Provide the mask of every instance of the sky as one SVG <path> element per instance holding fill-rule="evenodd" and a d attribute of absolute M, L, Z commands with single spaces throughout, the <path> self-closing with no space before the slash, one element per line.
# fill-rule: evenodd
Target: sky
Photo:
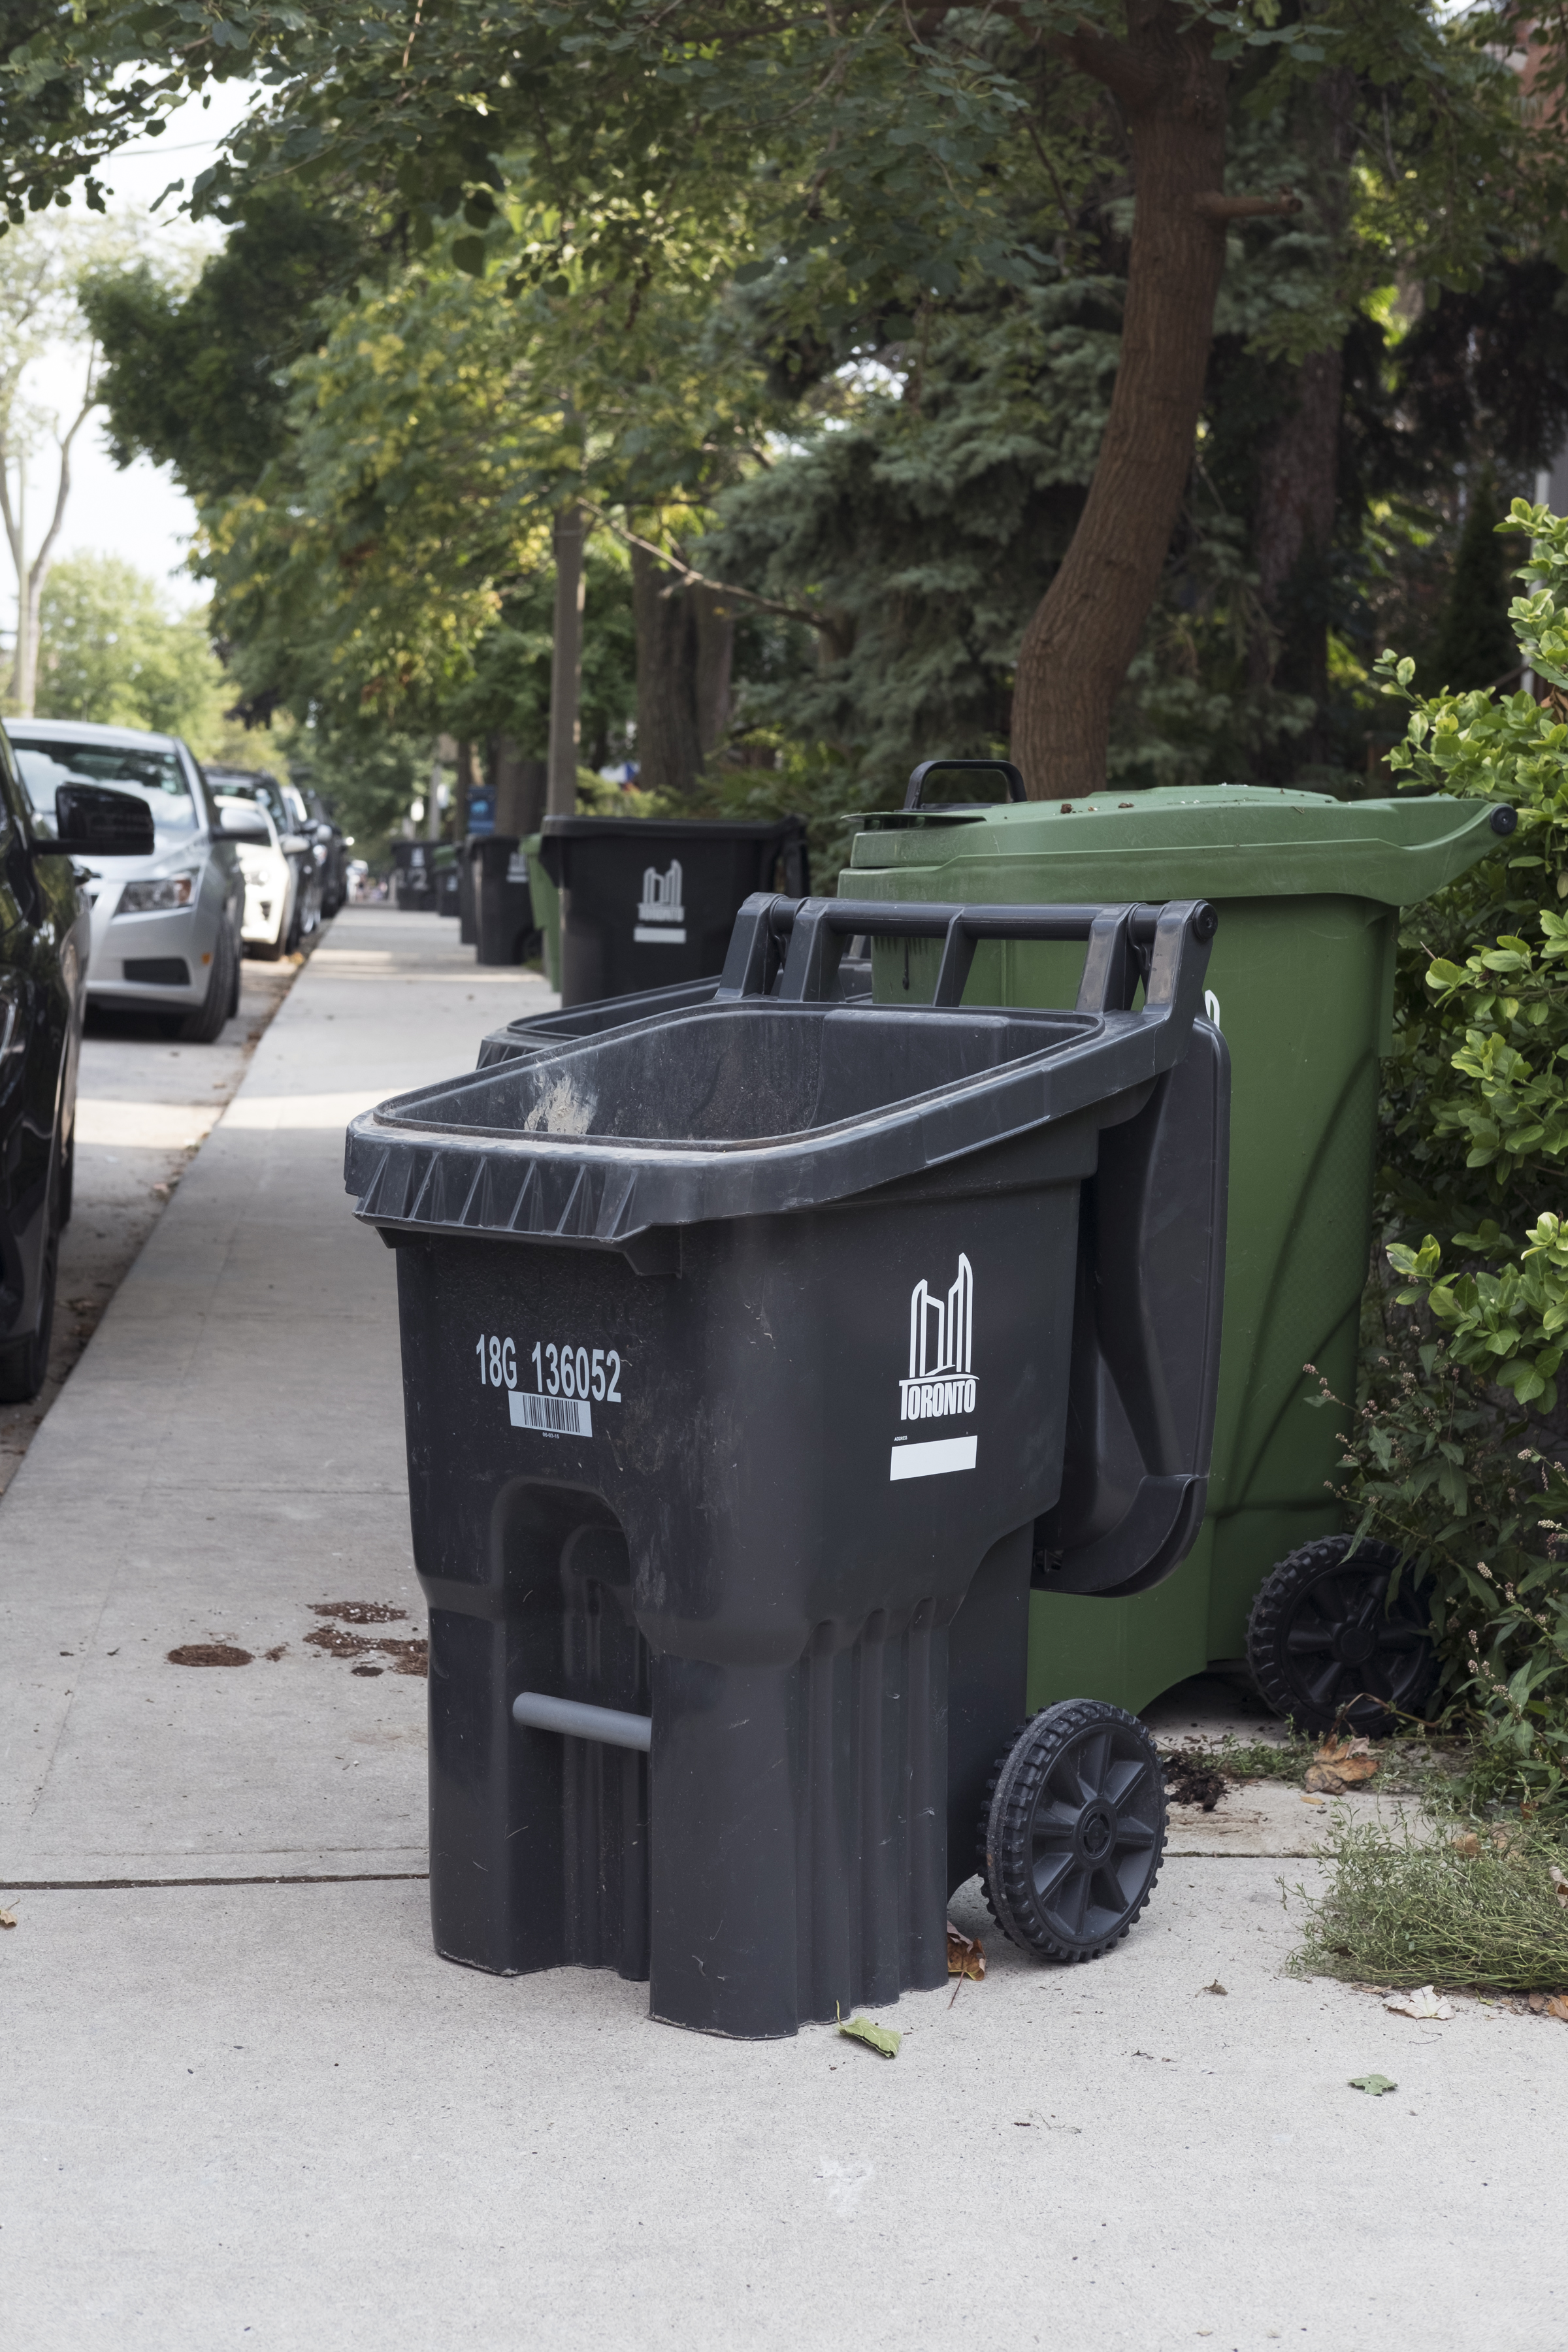
<path fill-rule="evenodd" d="M 101 415 L 84 425 L 74 445 L 71 493 L 55 557 L 86 551 L 120 555 L 159 581 L 173 604 L 200 602 L 206 591 L 182 570 L 195 522 L 194 509 L 167 470 L 141 458 L 121 471 L 110 460 Z M 186 242 L 217 243 L 221 233 L 210 224 L 196 229 L 177 212 L 178 197 L 171 197 L 154 216 L 149 210 L 171 180 L 183 176 L 188 187 L 215 153 L 218 140 L 243 114 L 254 93 L 247 85 L 233 84 L 214 91 L 208 108 L 194 98 L 171 115 L 163 136 L 126 148 L 100 173 L 111 192 L 110 211 L 153 220 L 153 235 L 167 234 Z M 76 354 L 60 353 L 39 371 L 29 387 L 45 404 L 74 414 L 82 379 L 85 351 Z M 53 499 L 54 471 L 47 458 L 30 470 L 29 523 L 41 520 Z M 0 538 L 5 632 L 9 637 L 15 624 L 15 579 Z M 79 199 L 71 212 L 86 218 Z"/>

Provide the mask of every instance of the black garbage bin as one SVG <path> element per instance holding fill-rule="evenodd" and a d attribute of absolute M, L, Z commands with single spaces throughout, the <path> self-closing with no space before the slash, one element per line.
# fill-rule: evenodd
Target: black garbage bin
<path fill-rule="evenodd" d="M 525 1017 L 488 1034 L 480 1042 L 477 1066 L 482 1069 L 500 1062 L 535 1055 L 560 1042 L 585 1039 L 663 1013 L 677 1012 L 712 1003 L 724 986 L 721 975 Z M 782 981 L 783 962 L 794 920 L 795 903 L 775 898 L 762 935 L 764 967 L 760 985 L 762 992 L 775 992 Z M 868 939 L 851 939 L 837 967 L 831 992 L 841 1000 L 870 999 L 872 984 Z"/>
<path fill-rule="evenodd" d="M 517 836 L 491 835 L 472 845 L 476 919 L 476 961 L 486 967 L 521 963 L 535 948 L 537 933 L 529 883 L 529 860 Z"/>
<path fill-rule="evenodd" d="M 838 956 L 868 910 L 831 900 L 788 908 L 761 898 L 744 908 L 713 1001 L 664 1012 L 395 1099 L 352 1123 L 344 1174 L 358 1213 L 396 1248 L 414 1547 L 430 1612 L 431 1893 L 437 1950 L 502 1974 L 577 1962 L 647 1979 L 656 2018 L 753 2039 L 945 1979 L 945 1897 L 982 1863 L 997 1916 L 1026 1948 L 1084 1958 L 1123 1935 L 1146 1901 L 1164 1842 L 1163 1775 L 1142 1727 L 1101 1701 L 1058 1706 L 1012 1738 L 1023 1710 L 1027 1599 L 1041 1524 L 1058 1504 L 1073 1384 L 1125 1383 L 1121 1456 L 1200 1472 L 1217 1352 L 1224 1192 L 1225 1048 L 1198 1011 L 1214 918 L 1202 904 L 1100 909 L 877 908 L 878 936 L 946 937 L 933 1004 L 897 1009 L 832 994 Z M 1077 1010 L 999 1012 L 960 1005 L 977 939 L 1087 939 Z M 1074 1308 L 1099 1269 L 1126 1256 L 1110 1310 L 1128 1320 L 1109 1357 Z M 1103 1541 L 1127 1512 L 1128 1491 L 1085 1505 L 1064 1539 Z M 1169 1122 L 1185 1073 L 1202 1116 Z"/>
<path fill-rule="evenodd" d="M 599 817 L 546 817 L 542 830 L 540 858 L 561 892 L 561 992 L 563 1004 L 570 1007 L 718 974 L 723 967 L 738 910 L 750 894 L 780 889 L 788 898 L 802 898 L 809 887 L 804 823 L 794 816 L 773 824 Z"/>
<path fill-rule="evenodd" d="M 437 845 L 433 854 L 432 885 L 436 911 L 440 917 L 450 919 L 460 919 L 460 897 L 458 875 L 459 852 L 452 844 Z"/>
<path fill-rule="evenodd" d="M 403 911 L 435 911 L 436 900 L 434 883 L 434 845 L 426 842 L 401 841 L 392 844 L 393 870 L 392 880 L 392 904 Z"/>

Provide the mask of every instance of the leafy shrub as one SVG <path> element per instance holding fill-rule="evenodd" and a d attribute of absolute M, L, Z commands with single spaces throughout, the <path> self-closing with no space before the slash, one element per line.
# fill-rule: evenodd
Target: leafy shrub
<path fill-rule="evenodd" d="M 1511 614 L 1521 650 L 1549 695 L 1413 694 L 1414 664 L 1387 653 L 1377 666 L 1386 691 L 1411 705 L 1405 740 L 1390 756 L 1393 768 L 1417 787 L 1507 803 L 1519 815 L 1511 851 L 1486 860 L 1411 914 L 1401 934 L 1394 1054 L 1386 1074 L 1383 1199 L 1389 1268 L 1368 1289 L 1363 1388 L 1346 1433 L 1346 1496 L 1362 1526 L 1403 1548 L 1405 1573 L 1427 1580 L 1450 1704 L 1470 1711 L 1479 1732 L 1474 1793 L 1568 1810 L 1568 1481 L 1558 1378 L 1568 1337 L 1568 1228 L 1557 1213 L 1568 1171 L 1568 912 L 1558 911 L 1568 896 L 1568 520 L 1516 500 L 1504 530 L 1528 533 L 1531 545 Z"/>

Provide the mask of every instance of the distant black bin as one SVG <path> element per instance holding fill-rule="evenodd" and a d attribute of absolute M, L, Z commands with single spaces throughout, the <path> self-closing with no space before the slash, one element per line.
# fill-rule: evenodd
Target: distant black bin
<path fill-rule="evenodd" d="M 458 848 L 458 906 L 460 945 L 474 947 L 478 942 L 475 859 L 480 838 L 469 835 Z"/>
<path fill-rule="evenodd" d="M 425 842 L 398 841 L 393 844 L 392 904 L 401 910 L 434 912 L 436 908 L 434 845 Z"/>
<path fill-rule="evenodd" d="M 563 1043 L 583 1041 L 657 1014 L 679 1012 L 713 1003 L 723 983 L 717 976 L 527 1016 L 486 1034 L 480 1042 L 477 1066 L 484 1069 L 500 1062 L 532 1056 Z M 839 959 L 832 987 L 834 996 L 846 1002 L 872 995 L 870 954 L 852 952 L 857 949 L 868 950 L 868 940 L 850 940 L 850 950 Z M 771 932 L 763 933 L 766 982 L 759 992 L 777 992 L 795 909 L 790 901 L 775 900 L 771 918 Z"/>
<path fill-rule="evenodd" d="M 512 965 L 522 961 L 531 950 L 537 930 L 530 889 L 528 858 L 517 836 L 492 835 L 472 844 L 477 963 L 487 966 Z"/>
<path fill-rule="evenodd" d="M 1039 1949 L 1037 1837 L 1059 1835 L 1087 1953 L 1122 1934 L 1144 1904 L 1164 1839 L 1162 1772 L 1140 1725 L 1093 1701 L 1058 1798 L 1021 1719 L 1031 1562 L 1060 1490 L 1070 1385 L 1104 1380 L 1081 1299 L 1100 1259 L 1124 1263 L 1118 1378 L 1147 1447 L 1200 1451 L 1217 1351 L 1225 1150 L 1224 1045 L 1198 1023 L 1213 913 L 1202 904 L 1097 909 L 907 907 L 750 900 L 711 1002 L 662 1012 L 396 1098 L 351 1125 L 344 1174 L 357 1211 L 397 1252 L 414 1554 L 430 1607 L 431 1891 L 436 1945 L 447 1958 L 504 1974 L 577 1962 L 649 1979 L 652 2014 L 689 2027 L 755 2039 L 945 1980 L 945 1897 L 975 1869 L 978 1821 L 997 1915 L 1016 1939 Z M 977 939 L 1087 939 L 1083 987 L 1073 1013 L 961 1007 Z M 842 946 L 874 919 L 879 935 L 947 938 L 933 1004 L 892 1008 L 832 995 Z M 1189 1071 L 1195 1091 L 1173 1163 L 1165 1113 Z M 1100 1545 L 1126 1504 L 1099 1494 Z"/>
<path fill-rule="evenodd" d="M 809 888 L 804 824 L 793 816 L 773 824 L 596 817 L 546 817 L 539 855 L 561 893 L 561 991 L 563 1005 L 571 1007 L 719 974 L 741 905 L 752 893 L 779 890 L 795 899 Z"/>

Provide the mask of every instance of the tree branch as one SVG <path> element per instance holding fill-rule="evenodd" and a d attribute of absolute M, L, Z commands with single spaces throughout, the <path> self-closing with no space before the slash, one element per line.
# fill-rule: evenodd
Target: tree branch
<path fill-rule="evenodd" d="M 645 550 L 679 575 L 679 580 L 659 593 L 668 597 L 675 585 L 701 585 L 724 595 L 737 597 L 760 608 L 820 630 L 828 625 L 827 616 L 806 608 L 783 604 L 740 586 L 707 576 L 662 548 L 617 523 L 608 513 L 589 499 L 581 499 L 582 508 L 626 545 Z"/>

